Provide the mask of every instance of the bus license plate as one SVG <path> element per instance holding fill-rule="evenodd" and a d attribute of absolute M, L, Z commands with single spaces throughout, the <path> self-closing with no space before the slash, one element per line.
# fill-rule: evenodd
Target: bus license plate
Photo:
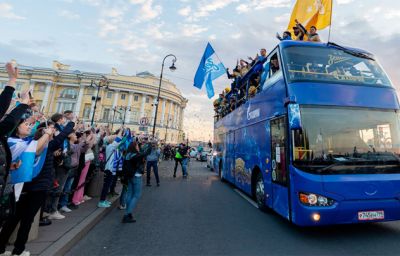
<path fill-rule="evenodd" d="M 380 220 L 384 219 L 384 211 L 382 210 L 380 211 L 366 211 L 358 212 L 358 220 L 362 221 L 367 220 Z"/>

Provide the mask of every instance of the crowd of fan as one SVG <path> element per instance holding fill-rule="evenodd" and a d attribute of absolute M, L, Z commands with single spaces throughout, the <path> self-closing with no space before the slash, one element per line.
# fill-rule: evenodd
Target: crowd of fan
<path fill-rule="evenodd" d="M 255 58 L 248 57 L 249 61 L 241 59 L 236 62 L 238 63 L 231 74 L 228 68 L 226 71 L 228 79 L 233 79 L 231 86 L 226 88 L 220 93 L 218 98 L 213 102 L 216 120 L 219 120 L 243 104 L 246 99 L 254 97 L 261 89 L 261 87 L 265 78 L 262 77 L 262 65 L 259 65 L 254 71 L 248 79 L 248 84 L 241 81 L 253 66 L 263 63 L 267 57 L 267 52 L 264 48 L 260 50 L 260 55 L 257 54 Z M 311 26 L 309 31 L 296 19 L 296 25 L 293 27 L 294 39 L 290 31 L 284 31 L 281 37 L 278 32 L 276 36 L 280 41 L 288 40 L 305 41 L 306 37 L 308 42 L 321 42 L 316 26 Z M 276 56 L 272 56 L 268 67 L 271 71 L 271 75 L 275 74 L 280 68 L 278 59 Z"/>
<path fill-rule="evenodd" d="M 32 224 L 36 215 L 40 212 L 42 225 L 51 225 L 51 220 L 67 218 L 65 213 L 70 212 L 86 201 L 92 199 L 85 194 L 89 188 L 88 184 L 97 172 L 104 171 L 104 181 L 98 207 L 111 207 L 111 202 L 107 201 L 107 196 L 116 194 L 115 189 L 119 175 L 124 187 L 120 198 L 121 208 L 126 210 L 122 222 L 135 222 L 132 212 L 140 195 L 141 181 L 145 168 L 146 159 L 152 156 L 159 157 L 159 151 L 157 141 L 146 137 L 135 137 L 131 131 L 122 127 L 115 132 L 110 131 L 107 127 L 85 125 L 77 120 L 72 111 L 52 114 L 50 118 L 39 112 L 38 107 L 33 103 L 33 98 L 30 91 L 25 91 L 16 96 L 15 85 L 18 74 L 18 68 L 13 67 L 11 63 L 7 63 L 6 68 L 9 78 L 8 84 L 0 95 L 0 183 L 1 187 L 0 196 L 0 255 L 11 255 L 11 252 L 6 251 L 6 246 L 13 232 L 20 222 L 14 247 L 13 255 L 29 255 L 25 247 Z"/>

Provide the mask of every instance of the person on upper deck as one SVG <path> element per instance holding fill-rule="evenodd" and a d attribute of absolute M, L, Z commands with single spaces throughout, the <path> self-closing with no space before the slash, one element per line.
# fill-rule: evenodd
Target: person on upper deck
<path fill-rule="evenodd" d="M 308 32 L 304 26 L 301 23 L 300 24 L 296 18 L 295 23 L 296 21 L 296 26 L 298 26 L 301 31 L 302 31 L 303 35 L 307 35 L 308 39 L 308 41 L 313 42 L 321 42 L 320 38 L 317 32 L 317 28 L 315 26 L 311 26 L 310 28 L 310 32 Z"/>
<path fill-rule="evenodd" d="M 248 59 L 253 62 L 251 62 L 251 66 L 252 66 L 258 61 L 263 61 L 266 57 L 267 59 L 267 52 L 265 48 L 261 48 L 263 49 L 260 49 L 260 55 L 257 54 L 255 58 L 249 57 L 248 58 Z"/>
<path fill-rule="evenodd" d="M 293 27 L 294 35 L 295 36 L 297 37 L 293 40 L 299 41 L 303 41 L 304 39 L 304 34 L 302 30 L 300 29 L 298 24 L 297 24 Z"/>
<path fill-rule="evenodd" d="M 278 60 L 276 56 L 273 56 L 271 59 L 270 64 L 271 62 L 271 67 L 270 67 L 272 72 L 272 76 L 273 75 L 280 69 Z"/>
<path fill-rule="evenodd" d="M 278 32 L 276 35 L 277 39 L 281 40 L 279 41 L 292 40 L 291 33 L 288 31 L 284 31 L 286 32 L 283 32 L 282 38 L 279 34 Z"/>

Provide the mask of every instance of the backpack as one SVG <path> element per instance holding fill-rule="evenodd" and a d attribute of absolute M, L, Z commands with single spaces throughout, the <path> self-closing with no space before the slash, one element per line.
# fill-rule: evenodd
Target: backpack
<path fill-rule="evenodd" d="M 63 152 L 63 162 L 62 160 L 64 168 L 68 169 L 66 170 L 72 169 L 72 157 L 70 157 L 74 154 L 73 153 L 70 147 L 70 143 L 68 141 L 67 146 L 67 150 L 64 154 Z"/>

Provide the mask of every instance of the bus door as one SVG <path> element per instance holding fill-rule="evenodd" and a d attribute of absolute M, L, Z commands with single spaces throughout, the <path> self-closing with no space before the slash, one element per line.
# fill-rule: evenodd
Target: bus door
<path fill-rule="evenodd" d="M 288 184 L 287 178 L 288 176 L 287 151 L 288 151 L 287 144 L 287 136 L 286 117 L 280 117 L 270 121 L 271 141 L 271 163 L 272 195 L 272 208 L 277 212 L 283 216 L 289 219 Z"/>
<path fill-rule="evenodd" d="M 223 176 L 225 179 L 234 184 L 235 180 L 234 170 L 235 166 L 234 167 L 235 161 L 235 140 L 234 131 L 232 131 L 227 134 L 226 135 L 226 142 L 225 149 L 226 147 L 225 162 L 225 166 L 223 167 L 224 171 Z"/>

